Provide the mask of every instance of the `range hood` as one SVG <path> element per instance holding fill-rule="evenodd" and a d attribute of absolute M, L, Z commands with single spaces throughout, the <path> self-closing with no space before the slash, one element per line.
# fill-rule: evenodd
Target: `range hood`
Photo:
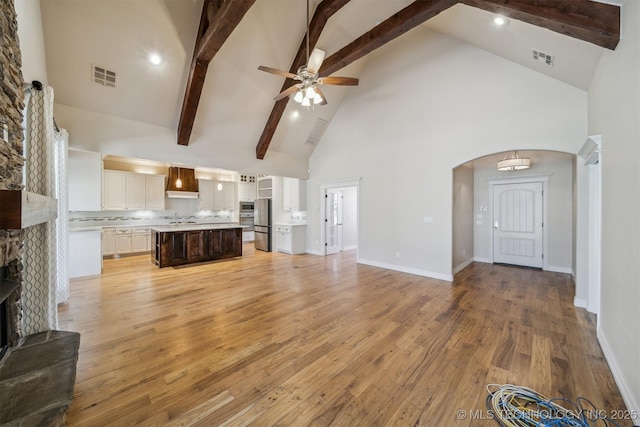
<path fill-rule="evenodd" d="M 176 167 L 169 167 L 166 191 L 166 196 L 169 198 L 198 198 L 198 182 L 195 177 L 195 170 L 186 168 Z M 177 185 L 181 182 L 181 186 Z"/>

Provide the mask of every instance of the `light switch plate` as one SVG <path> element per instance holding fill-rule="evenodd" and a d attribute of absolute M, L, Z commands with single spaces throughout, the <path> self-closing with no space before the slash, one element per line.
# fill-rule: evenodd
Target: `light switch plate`
<path fill-rule="evenodd" d="M 433 223 L 433 217 L 423 217 L 424 224 L 425 223 Z"/>

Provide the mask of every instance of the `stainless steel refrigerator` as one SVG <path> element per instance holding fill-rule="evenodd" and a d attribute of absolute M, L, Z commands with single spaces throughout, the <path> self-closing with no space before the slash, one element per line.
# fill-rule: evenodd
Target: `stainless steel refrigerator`
<path fill-rule="evenodd" d="M 272 251 L 271 244 L 272 218 L 271 199 L 256 199 L 254 205 L 254 221 L 255 243 L 255 247 L 256 249 L 269 252 Z"/>

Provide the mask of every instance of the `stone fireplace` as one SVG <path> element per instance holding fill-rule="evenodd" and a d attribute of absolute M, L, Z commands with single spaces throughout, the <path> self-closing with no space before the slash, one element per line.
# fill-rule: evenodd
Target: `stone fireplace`
<path fill-rule="evenodd" d="M 2 74 L 0 82 L 0 190 L 22 190 L 23 156 L 23 134 L 22 127 L 24 104 L 24 97 L 22 89 L 23 81 L 21 70 L 21 55 L 17 33 L 17 24 L 13 1 L 0 1 L 0 37 L 3 41 L 0 45 L 0 70 Z M 16 345 L 21 331 L 21 311 L 20 307 L 22 272 L 21 251 L 24 232 L 20 229 L 0 229 L 0 267 L 4 267 L 1 278 L 7 279 L 18 285 L 6 296 L 4 306 L 8 322 L 7 339 L 10 346 Z"/>
<path fill-rule="evenodd" d="M 40 202 L 47 197 L 23 191 L 23 132 L 22 127 L 24 106 L 23 79 L 21 72 L 21 58 L 14 0 L 1 0 L 0 5 L 0 271 L 0 354 L 0 425 L 38 425 L 57 426 L 64 425 L 65 415 L 72 399 L 80 337 L 78 333 L 49 330 L 25 337 L 21 328 L 23 322 L 21 305 L 23 278 L 22 248 L 25 234 L 23 229 L 39 222 L 31 220 L 34 216 L 27 216 L 29 220 L 25 222 L 25 211 L 30 215 L 44 209 L 29 206 Z"/>

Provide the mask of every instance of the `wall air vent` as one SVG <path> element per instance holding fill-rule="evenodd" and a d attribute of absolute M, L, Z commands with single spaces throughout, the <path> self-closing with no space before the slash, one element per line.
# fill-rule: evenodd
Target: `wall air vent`
<path fill-rule="evenodd" d="M 327 128 L 329 123 L 329 121 L 319 118 L 317 118 L 308 137 L 305 142 L 306 144 L 313 145 L 317 144 L 319 142 Z"/>
<path fill-rule="evenodd" d="M 92 82 L 103 86 L 115 88 L 116 86 L 116 73 L 103 67 L 95 65 L 92 65 Z"/>
<path fill-rule="evenodd" d="M 553 66 L 554 58 L 552 55 L 545 53 L 535 49 L 532 49 L 533 57 L 535 61 L 541 62 L 549 66 Z"/>

